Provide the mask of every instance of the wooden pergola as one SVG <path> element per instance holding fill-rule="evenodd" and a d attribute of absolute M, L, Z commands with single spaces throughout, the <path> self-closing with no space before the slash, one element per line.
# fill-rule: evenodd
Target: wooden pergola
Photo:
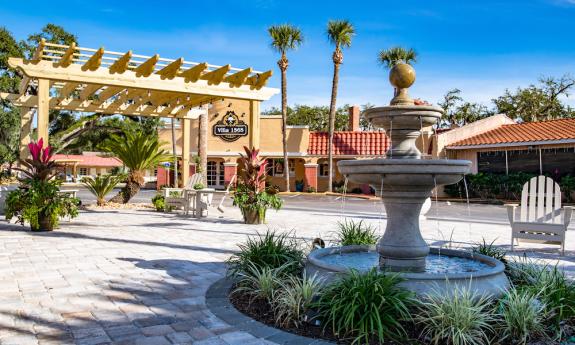
<path fill-rule="evenodd" d="M 79 47 L 74 44 L 68 45 L 54 44 L 41 40 L 31 60 L 10 57 L 8 62 L 11 67 L 20 70 L 24 76 L 20 85 L 18 94 L 0 93 L 0 98 L 8 100 L 14 105 L 20 107 L 21 121 L 20 155 L 24 156 L 24 148 L 29 143 L 34 113 L 37 117 L 37 137 L 48 141 L 49 110 L 53 109 L 95 113 L 178 118 L 182 125 L 182 161 L 184 167 L 188 167 L 190 160 L 190 139 L 192 114 L 191 110 L 225 98 L 250 101 L 249 123 L 250 127 L 250 146 L 259 146 L 259 127 L 260 103 L 278 93 L 277 89 L 265 87 L 273 71 L 259 72 L 251 68 L 239 69 L 229 65 L 221 66 L 187 61 L 182 58 L 176 60 L 160 58 L 158 54 L 151 56 L 136 55 L 129 51 L 124 53 L 107 51 L 102 48 L 96 49 Z M 184 168 L 182 173 L 183 181 L 187 181 L 190 169 Z"/>

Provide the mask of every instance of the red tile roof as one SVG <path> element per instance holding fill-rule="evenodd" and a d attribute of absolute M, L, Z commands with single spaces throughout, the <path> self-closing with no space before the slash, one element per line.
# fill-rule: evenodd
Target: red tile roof
<path fill-rule="evenodd" d="M 387 150 L 389 145 L 389 141 L 384 132 L 362 132 L 343 131 L 334 133 L 334 140 L 333 144 L 334 148 L 334 155 L 375 156 L 383 156 Z M 313 155 L 327 155 L 329 138 L 328 133 L 324 132 L 310 132 L 308 148 L 308 154 Z"/>
<path fill-rule="evenodd" d="M 59 160 L 74 160 L 79 162 L 78 164 L 79 166 L 98 167 L 119 167 L 123 165 L 121 161 L 117 158 L 113 157 L 103 157 L 95 155 L 73 155 L 61 154 L 57 154 L 53 156 L 52 160 L 58 161 Z"/>
<path fill-rule="evenodd" d="M 575 119 L 559 119 L 547 121 L 516 124 L 507 124 L 480 134 L 462 140 L 449 145 L 449 147 L 456 147 L 467 146 L 505 144 L 553 141 L 575 139 Z"/>

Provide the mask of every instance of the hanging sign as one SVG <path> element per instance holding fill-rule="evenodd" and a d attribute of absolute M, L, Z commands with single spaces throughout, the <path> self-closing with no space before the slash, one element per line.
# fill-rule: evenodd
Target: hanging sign
<path fill-rule="evenodd" d="M 228 111 L 222 119 L 217 122 L 213 127 L 213 135 L 221 138 L 225 141 L 232 142 L 239 139 L 240 137 L 248 135 L 248 126 L 241 120 L 237 116 L 234 111 Z"/>

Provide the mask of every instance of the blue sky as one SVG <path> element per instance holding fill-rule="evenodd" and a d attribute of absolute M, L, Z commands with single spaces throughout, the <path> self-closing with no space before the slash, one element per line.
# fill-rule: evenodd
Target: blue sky
<path fill-rule="evenodd" d="M 231 1 L 92 1 L 68 0 L 64 2 L 42 1 L 17 1 L 0 0 L 0 25 L 6 26 L 19 40 L 38 30 L 47 23 L 55 23 L 78 35 L 80 46 L 91 47 L 104 46 L 107 50 L 124 51 L 130 49 L 139 54 L 158 54 L 167 58 L 183 57 L 192 61 L 207 61 L 213 64 L 231 64 L 236 67 L 251 66 L 258 70 L 275 69 L 270 86 L 279 88 L 279 75 L 276 64 L 278 57 L 270 48 L 266 29 L 270 25 L 289 22 L 303 29 L 305 43 L 299 50 L 289 55 L 288 86 L 288 103 L 327 105 L 329 101 L 332 73 L 331 54 L 333 49 L 325 38 L 325 27 L 328 19 L 348 19 L 354 23 L 357 31 L 352 47 L 344 52 L 345 59 L 341 71 L 338 104 L 386 104 L 391 97 L 392 90 L 387 81 L 387 73 L 376 62 L 377 51 L 396 45 L 415 48 L 419 54 L 419 62 L 415 65 L 419 79 L 411 90 L 411 95 L 436 103 L 448 89 L 457 88 L 462 89 L 464 98 L 491 106 L 490 100 L 509 88 L 529 85 L 542 76 L 560 76 L 567 73 L 575 75 L 575 49 L 574 38 L 575 0 L 473 1 L 412 1 L 408 0 L 386 1 L 241 0 Z M 264 109 L 279 104 L 279 95 L 264 104 Z M 571 98 L 568 103 L 575 105 Z"/>

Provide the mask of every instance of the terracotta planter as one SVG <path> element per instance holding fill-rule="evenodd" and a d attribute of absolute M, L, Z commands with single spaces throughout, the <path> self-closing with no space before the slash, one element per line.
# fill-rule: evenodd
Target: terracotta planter
<path fill-rule="evenodd" d="M 257 209 L 248 209 L 246 208 L 241 210 L 244 218 L 244 223 L 247 224 L 264 224 L 265 222 L 265 216 L 266 210 L 264 210 L 261 214 L 261 216 Z"/>
<path fill-rule="evenodd" d="M 31 230 L 35 232 L 38 232 L 51 231 L 54 229 L 54 225 L 51 221 L 49 216 L 41 215 L 39 215 L 39 217 L 38 221 L 39 225 L 37 228 L 31 226 Z"/>

